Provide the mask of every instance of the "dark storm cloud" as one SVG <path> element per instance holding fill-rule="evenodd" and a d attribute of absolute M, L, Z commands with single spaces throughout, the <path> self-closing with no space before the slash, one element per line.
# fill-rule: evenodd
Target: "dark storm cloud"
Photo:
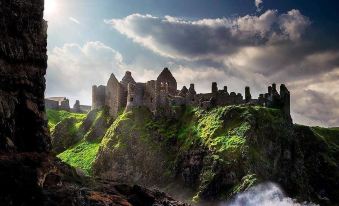
<path fill-rule="evenodd" d="M 253 16 L 247 15 L 242 17 L 234 18 L 204 19 L 193 21 L 189 21 L 182 19 L 168 16 L 160 18 L 149 15 L 134 14 L 122 19 L 114 19 L 105 22 L 110 24 L 121 33 L 155 52 L 165 56 L 180 58 L 205 58 L 209 56 L 231 54 L 237 52 L 241 47 L 283 43 L 286 41 L 297 41 L 310 23 L 309 19 L 301 14 L 298 10 L 292 10 L 284 14 L 279 15 L 276 10 L 269 10 L 259 16 Z"/>
<path fill-rule="evenodd" d="M 300 106 L 296 108 L 296 112 L 300 114 L 304 114 L 307 118 L 313 119 L 319 122 L 323 122 L 325 124 L 323 125 L 334 126 L 338 126 L 339 118 L 339 111 L 338 107 L 339 103 L 339 98 L 336 96 L 331 96 L 330 94 L 322 92 L 311 90 L 305 90 L 304 93 L 304 97 L 300 100 L 295 103 L 300 104 Z M 313 109 L 308 109 L 311 108 Z"/>

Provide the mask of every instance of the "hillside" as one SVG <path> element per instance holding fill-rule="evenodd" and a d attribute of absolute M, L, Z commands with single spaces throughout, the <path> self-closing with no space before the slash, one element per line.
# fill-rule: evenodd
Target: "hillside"
<path fill-rule="evenodd" d="M 311 201 L 328 205 L 338 202 L 338 184 L 336 180 L 339 178 L 338 165 L 338 143 L 339 133 L 338 129 L 314 128 L 292 124 L 289 117 L 285 116 L 280 110 L 257 107 L 228 106 L 216 108 L 209 111 L 205 111 L 195 108 L 175 108 L 177 117 L 169 118 L 156 118 L 145 108 L 139 108 L 129 112 L 123 113 L 112 123 L 107 125 L 107 131 L 101 133 L 95 141 L 87 141 L 86 135 L 74 145 L 59 155 L 60 158 L 72 165 L 83 169 L 89 174 L 101 177 L 131 183 L 159 187 L 177 197 L 195 202 L 211 202 L 228 199 L 252 186 L 264 182 L 271 181 L 280 184 L 288 195 L 303 201 Z M 100 109 L 95 112 L 100 114 Z"/>
<path fill-rule="evenodd" d="M 72 166 L 81 169 L 86 174 L 91 174 L 91 166 L 98 151 L 101 140 L 111 122 L 111 118 L 107 114 L 107 110 L 103 109 L 101 110 L 94 110 L 87 114 L 80 114 L 59 110 L 47 110 L 47 114 L 49 122 L 48 123 L 51 133 L 53 150 L 57 153 L 58 157 Z"/>

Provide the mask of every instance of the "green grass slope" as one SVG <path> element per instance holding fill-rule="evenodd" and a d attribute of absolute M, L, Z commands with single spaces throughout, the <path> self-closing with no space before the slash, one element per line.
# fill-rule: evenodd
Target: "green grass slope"
<path fill-rule="evenodd" d="M 100 141 L 91 142 L 86 140 L 82 140 L 74 146 L 70 148 L 58 155 L 58 156 L 61 160 L 74 167 L 82 169 L 85 173 L 87 175 L 91 175 L 92 173 L 92 165 L 95 159 L 100 145 Z"/>
<path fill-rule="evenodd" d="M 87 114 L 82 114 L 69 112 L 64 110 L 58 110 L 48 109 L 46 110 L 48 121 L 48 125 L 50 129 L 51 133 L 53 133 L 56 125 L 64 120 L 68 118 L 73 118 L 76 120 L 76 124 L 74 125 L 74 129 L 79 128 L 81 123 L 85 119 L 86 115 Z"/>
<path fill-rule="evenodd" d="M 78 137 L 78 141 L 71 145 L 59 154 L 58 153 L 58 157 L 63 161 L 74 167 L 81 169 L 85 172 L 86 175 L 92 175 L 92 165 L 97 154 L 102 138 L 111 122 L 111 118 L 108 114 L 108 111 L 105 109 L 100 109 L 98 110 L 94 110 L 87 114 L 83 116 L 75 115 L 79 121 L 74 124 L 74 122 L 69 124 L 68 127 L 76 127 L 76 132 L 75 132 Z M 67 116 L 58 124 L 66 123 L 67 119 L 73 117 Z M 73 131 L 69 131 L 64 134 L 65 137 L 73 135 Z"/>

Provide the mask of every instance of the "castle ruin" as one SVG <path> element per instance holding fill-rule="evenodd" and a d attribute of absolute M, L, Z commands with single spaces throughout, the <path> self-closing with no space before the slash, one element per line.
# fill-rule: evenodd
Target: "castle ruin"
<path fill-rule="evenodd" d="M 216 82 L 212 83 L 211 93 L 202 93 L 198 94 L 195 90 L 194 84 L 190 84 L 189 89 L 185 86 L 180 90 L 177 89 L 177 82 L 168 68 L 164 68 L 156 80 L 151 80 L 145 83 L 134 82 L 131 72 L 127 71 L 120 83 L 112 73 L 106 86 L 101 85 L 92 87 L 92 109 L 95 109 L 107 106 L 111 115 L 116 118 L 119 112 L 125 110 L 129 110 L 134 107 L 145 106 L 156 115 L 166 115 L 171 113 L 173 106 L 181 106 L 185 105 L 196 106 L 207 109 L 219 106 L 236 105 L 246 104 L 249 105 L 258 105 L 271 108 L 281 109 L 285 114 L 290 115 L 290 94 L 284 83 L 280 87 L 280 94 L 277 90 L 275 83 L 268 87 L 267 93 L 258 95 L 260 96 L 253 100 L 249 86 L 245 88 L 245 99 L 240 93 L 228 92 L 227 86 L 220 90 Z"/>
<path fill-rule="evenodd" d="M 49 98 L 45 98 L 45 108 L 47 109 L 60 110 L 64 110 L 69 112 L 80 113 L 86 113 L 90 111 L 91 110 L 91 106 L 83 105 L 81 105 L 79 100 L 76 100 L 75 104 L 74 105 L 72 109 L 70 106 L 69 99 L 65 97 L 47 97 Z"/>

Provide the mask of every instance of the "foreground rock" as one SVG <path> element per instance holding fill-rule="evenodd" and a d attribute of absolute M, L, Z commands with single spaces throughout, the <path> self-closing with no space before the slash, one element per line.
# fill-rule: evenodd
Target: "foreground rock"
<path fill-rule="evenodd" d="M 106 181 L 98 179 L 95 180 L 84 177 L 78 175 L 74 169 L 62 163 L 57 159 L 46 154 L 30 153 L 23 153 L 21 154 L 0 154 L 0 179 L 1 183 L 0 192 L 0 199 L 1 205 L 42 205 L 51 206 L 56 205 L 60 206 L 79 205 L 83 206 L 92 205 L 101 206 L 119 205 L 124 206 L 137 205 L 144 206 L 157 205 L 180 206 L 187 205 L 174 200 L 160 191 L 146 189 L 139 186 L 130 186 L 125 184 L 115 183 L 111 181 Z"/>
<path fill-rule="evenodd" d="M 46 72 L 47 62 L 46 48 L 47 42 L 47 24 L 43 19 L 43 11 L 44 9 L 43 0 L 21 0 L 13 1 L 1 0 L 0 5 L 0 97 L 0 151 L 39 151 L 41 152 L 50 150 L 50 143 L 48 135 L 48 130 L 44 112 L 44 102 L 45 80 L 44 76 Z"/>

